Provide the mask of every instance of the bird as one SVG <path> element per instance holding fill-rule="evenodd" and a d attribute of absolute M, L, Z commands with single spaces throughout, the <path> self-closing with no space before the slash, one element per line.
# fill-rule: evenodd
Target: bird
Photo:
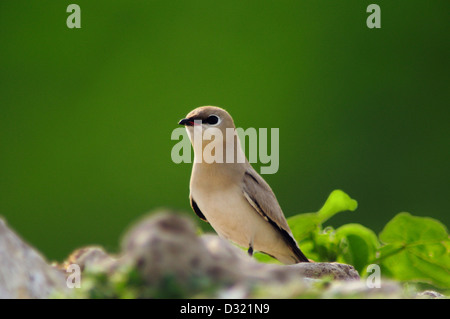
<path fill-rule="evenodd" d="M 290 229 L 274 193 L 269 185 L 256 171 L 248 161 L 241 146 L 232 117 L 225 109 L 214 106 L 202 106 L 191 111 L 177 124 L 185 126 L 194 151 L 194 160 L 190 180 L 190 191 L 189 198 L 191 207 L 197 216 L 204 221 L 209 223 L 219 236 L 225 238 L 247 250 L 249 256 L 253 256 L 254 251 L 258 251 L 274 258 L 284 264 L 294 264 L 309 261 L 299 247 Z M 204 154 L 207 149 L 214 149 L 215 161 L 208 160 Z M 205 136 L 209 129 L 218 133 L 214 138 Z"/>

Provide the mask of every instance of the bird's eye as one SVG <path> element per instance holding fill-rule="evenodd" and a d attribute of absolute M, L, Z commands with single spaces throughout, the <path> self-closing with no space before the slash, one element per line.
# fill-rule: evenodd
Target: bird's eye
<path fill-rule="evenodd" d="M 211 125 L 215 125 L 219 123 L 219 117 L 215 115 L 211 115 L 206 119 L 206 123 Z"/>

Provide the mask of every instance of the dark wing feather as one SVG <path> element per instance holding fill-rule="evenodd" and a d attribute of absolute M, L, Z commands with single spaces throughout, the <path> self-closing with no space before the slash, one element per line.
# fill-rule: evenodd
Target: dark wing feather
<path fill-rule="evenodd" d="M 293 237 L 283 213 L 273 192 L 270 187 L 258 173 L 252 168 L 246 171 L 243 182 L 244 190 L 243 188 L 244 195 L 247 200 L 254 209 L 279 232 L 286 243 L 291 249 L 295 256 L 298 262 L 308 262 L 307 258 L 301 251 Z"/>
<path fill-rule="evenodd" d="M 193 210 L 197 215 L 199 218 L 206 222 L 208 222 L 206 218 L 199 208 L 197 204 L 191 195 L 190 196 L 190 204 Z"/>

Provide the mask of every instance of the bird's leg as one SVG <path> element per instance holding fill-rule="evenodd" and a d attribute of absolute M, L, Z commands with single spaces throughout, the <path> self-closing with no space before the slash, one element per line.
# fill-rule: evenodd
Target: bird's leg
<path fill-rule="evenodd" d="M 252 243 L 249 243 L 248 254 L 251 258 L 253 255 L 253 248 Z"/>

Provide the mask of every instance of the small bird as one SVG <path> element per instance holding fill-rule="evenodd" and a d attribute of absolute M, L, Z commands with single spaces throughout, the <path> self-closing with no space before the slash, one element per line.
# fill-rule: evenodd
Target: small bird
<path fill-rule="evenodd" d="M 248 247 L 248 254 L 252 257 L 254 250 L 259 251 L 275 258 L 285 264 L 293 264 L 308 261 L 297 244 L 288 225 L 284 215 L 272 190 L 263 178 L 256 172 L 248 161 L 241 147 L 232 117 L 222 108 L 210 106 L 205 106 L 194 109 L 178 123 L 185 126 L 194 150 L 194 162 L 190 182 L 190 205 L 199 218 L 209 223 L 219 235 L 243 247 Z M 214 149 L 218 156 L 221 160 L 212 162 L 205 159 L 203 153 L 206 147 Z M 210 128 L 219 129 L 223 138 L 204 138 L 203 134 Z M 202 138 L 201 143 L 194 141 L 194 136 Z M 233 134 L 226 134 L 231 129 Z"/>

